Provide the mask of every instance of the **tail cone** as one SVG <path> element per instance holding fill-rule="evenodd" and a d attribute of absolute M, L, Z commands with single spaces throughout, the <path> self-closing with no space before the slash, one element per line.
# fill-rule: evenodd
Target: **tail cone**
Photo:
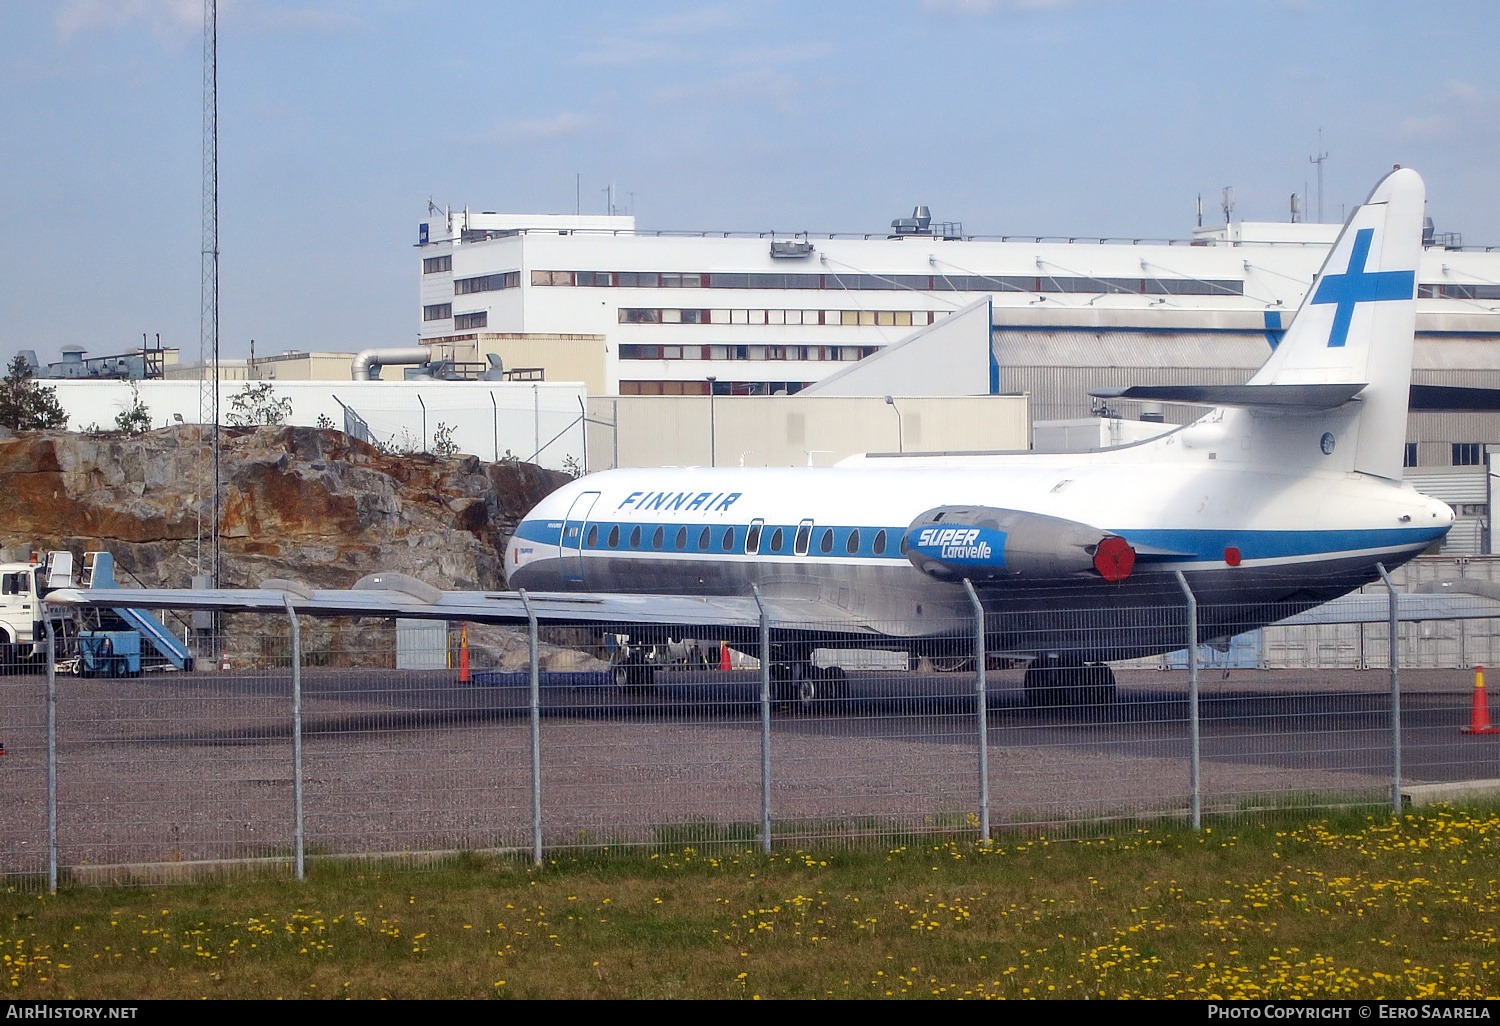
<path fill-rule="evenodd" d="M 1462 733 L 1477 734 L 1500 734 L 1500 727 L 1491 726 L 1484 683 L 1483 666 L 1478 666 L 1476 670 L 1470 726 L 1461 729 Z"/>

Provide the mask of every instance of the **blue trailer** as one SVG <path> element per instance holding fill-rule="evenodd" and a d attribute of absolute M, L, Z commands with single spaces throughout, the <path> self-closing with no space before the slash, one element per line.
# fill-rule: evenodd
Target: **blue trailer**
<path fill-rule="evenodd" d="M 139 677 L 141 673 L 141 634 L 135 630 L 123 631 L 80 631 L 77 637 L 79 652 L 78 675 L 85 677 Z"/>

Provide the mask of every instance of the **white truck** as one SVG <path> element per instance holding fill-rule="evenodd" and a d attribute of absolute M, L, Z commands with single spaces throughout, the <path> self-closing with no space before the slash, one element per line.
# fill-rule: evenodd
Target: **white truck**
<path fill-rule="evenodd" d="M 0 672 L 9 672 L 21 663 L 45 654 L 46 633 L 42 618 L 42 600 L 46 592 L 54 588 L 72 586 L 73 556 L 68 552 L 51 552 L 44 561 L 0 563 Z M 65 618 L 60 616 L 55 618 L 59 622 Z"/>

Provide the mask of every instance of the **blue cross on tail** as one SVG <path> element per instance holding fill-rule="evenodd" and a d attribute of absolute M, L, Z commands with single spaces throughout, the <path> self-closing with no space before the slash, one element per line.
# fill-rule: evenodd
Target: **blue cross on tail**
<path fill-rule="evenodd" d="M 1323 276 L 1311 304 L 1336 304 L 1336 311 L 1327 347 L 1344 347 L 1356 303 L 1389 300 L 1411 300 L 1414 294 L 1415 271 L 1365 272 L 1365 268 L 1374 232 L 1371 227 L 1357 231 L 1346 273 Z"/>

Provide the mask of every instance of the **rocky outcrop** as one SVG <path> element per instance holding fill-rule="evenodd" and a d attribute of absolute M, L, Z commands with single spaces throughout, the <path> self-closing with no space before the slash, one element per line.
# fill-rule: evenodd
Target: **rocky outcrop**
<path fill-rule="evenodd" d="M 445 589 L 504 589 L 503 553 L 513 528 L 529 509 L 568 478 L 529 464 L 483 462 L 472 456 L 387 455 L 340 432 L 302 427 L 226 429 L 221 445 L 223 585 L 248 588 L 269 577 L 298 579 L 317 587 L 345 588 L 372 571 L 400 571 Z M 0 561 L 52 550 L 113 552 L 124 586 L 187 587 L 200 564 L 200 521 L 204 565 L 211 563 L 212 467 L 207 439 L 191 424 L 132 436 L 37 432 L 0 439 L 0 550 Z M 388 649 L 388 644 L 348 625 L 311 623 L 308 650 L 321 645 L 333 653 Z M 245 645 L 256 630 L 247 618 L 232 617 L 233 647 Z"/>
<path fill-rule="evenodd" d="M 504 588 L 502 555 L 512 529 L 527 510 L 568 478 L 526 463 L 484 463 L 475 457 L 389 456 L 340 432 L 301 427 L 227 429 L 221 444 L 223 584 L 250 587 L 267 577 L 290 577 L 323 587 L 347 587 L 361 576 L 378 570 L 406 572 L 444 588 Z M 26 433 L 0 441 L 0 546 L 16 551 L 111 550 L 119 567 L 152 587 L 187 587 L 198 564 L 201 513 L 204 547 L 211 546 L 212 460 L 194 425 L 133 436 Z"/>

